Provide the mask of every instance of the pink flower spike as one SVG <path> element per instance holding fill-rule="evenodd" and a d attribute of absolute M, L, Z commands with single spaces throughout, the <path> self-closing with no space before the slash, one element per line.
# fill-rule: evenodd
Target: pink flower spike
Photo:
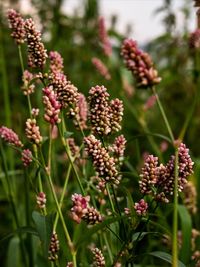
<path fill-rule="evenodd" d="M 23 146 L 22 142 L 19 139 L 18 135 L 11 129 L 4 126 L 0 127 L 0 137 L 6 142 L 17 147 L 23 147 Z"/>

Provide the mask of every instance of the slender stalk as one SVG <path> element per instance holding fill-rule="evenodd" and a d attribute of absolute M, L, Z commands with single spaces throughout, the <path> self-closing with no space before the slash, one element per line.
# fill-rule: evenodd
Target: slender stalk
<path fill-rule="evenodd" d="M 174 142 L 174 136 L 172 132 L 171 128 L 166 115 L 162 105 L 159 98 L 158 93 L 157 95 L 155 87 L 152 87 L 153 94 L 155 95 L 157 103 L 159 108 L 165 124 L 169 134 L 171 141 Z"/>
<path fill-rule="evenodd" d="M 111 249 L 107 239 L 107 237 L 105 233 L 103 233 L 103 235 L 106 246 L 110 260 L 111 264 L 113 262 L 113 258 Z"/>
<path fill-rule="evenodd" d="M 178 228 L 178 148 L 176 148 L 175 151 L 175 168 L 174 172 L 175 177 L 174 186 L 174 202 L 173 219 L 173 232 L 172 249 L 172 267 L 177 267 L 178 265 L 178 244 L 177 240 Z"/>
<path fill-rule="evenodd" d="M 109 200 L 111 208 L 114 214 L 115 213 L 116 213 L 114 206 L 114 205 L 110 192 L 109 188 L 109 184 L 107 182 L 106 184 L 106 188 L 108 195 Z"/>
<path fill-rule="evenodd" d="M 48 160 L 48 169 L 51 174 L 51 163 L 52 149 L 52 132 L 53 126 L 50 125 L 49 134 L 49 145 Z"/>

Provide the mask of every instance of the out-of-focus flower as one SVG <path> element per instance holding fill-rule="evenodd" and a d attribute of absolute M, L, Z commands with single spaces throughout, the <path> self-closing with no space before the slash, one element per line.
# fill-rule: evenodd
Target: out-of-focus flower
<path fill-rule="evenodd" d="M 154 95 L 150 96 L 146 102 L 143 107 L 144 111 L 148 111 L 146 110 L 150 109 L 155 105 L 156 101 L 156 97 L 157 96 Z"/>
<path fill-rule="evenodd" d="M 111 76 L 108 69 L 104 63 L 99 59 L 95 57 L 93 57 L 92 60 L 92 62 L 96 69 L 106 80 L 110 80 L 111 78 Z"/>
<path fill-rule="evenodd" d="M 9 25 L 12 30 L 11 36 L 14 38 L 17 44 L 20 44 L 24 43 L 25 39 L 25 32 L 24 25 L 24 21 L 21 15 L 13 9 L 9 9 L 7 15 L 8 13 L 8 17 Z"/>
<path fill-rule="evenodd" d="M 14 146 L 18 147 L 22 147 L 23 145 L 21 141 L 19 139 L 18 135 L 11 129 L 4 126 L 1 126 L 0 129 L 0 137 L 6 142 Z"/>
<path fill-rule="evenodd" d="M 22 152 L 22 156 L 21 161 L 22 159 L 23 164 L 25 167 L 29 166 L 32 161 L 32 152 L 28 149 L 24 149 Z"/>
<path fill-rule="evenodd" d="M 25 24 L 24 25 L 26 33 L 26 37 L 28 45 L 28 65 L 33 68 L 37 67 L 39 68 L 43 68 L 46 62 L 47 54 L 45 47 L 44 49 L 44 45 L 41 41 L 41 34 L 40 32 L 36 30 L 34 21 L 30 18 L 25 20 Z"/>
<path fill-rule="evenodd" d="M 148 204 L 144 201 L 146 200 L 142 199 L 137 203 L 135 203 L 134 208 L 138 216 L 145 216 L 147 212 L 148 206 Z"/>
<path fill-rule="evenodd" d="M 50 63 L 50 71 L 53 73 L 60 72 L 58 73 L 63 73 L 64 66 L 63 65 L 63 59 L 61 55 L 56 51 L 50 51 L 49 55 Z"/>
<path fill-rule="evenodd" d="M 74 120 L 74 124 L 82 129 L 82 130 L 87 128 L 88 109 L 88 105 L 85 97 L 83 94 L 79 93 L 78 98 L 76 105 L 77 107 L 77 111 L 76 116 Z"/>
<path fill-rule="evenodd" d="M 22 77 L 23 82 L 23 86 L 21 86 L 21 88 L 23 92 L 24 95 L 29 95 L 33 93 L 34 93 L 35 87 L 35 85 L 34 84 L 30 84 L 30 83 L 34 77 L 34 75 L 27 70 L 25 70 Z"/>
<path fill-rule="evenodd" d="M 91 250 L 94 256 L 93 261 L 93 266 L 98 267 L 105 267 L 105 259 L 100 249 L 96 248 L 95 248 Z"/>
<path fill-rule="evenodd" d="M 46 200 L 47 202 L 46 198 L 46 194 L 43 192 L 39 192 L 37 196 L 36 197 L 36 201 L 38 205 L 39 208 L 41 209 L 45 209 L 46 205 Z"/>
<path fill-rule="evenodd" d="M 72 215 L 72 219 L 78 223 L 80 223 L 83 216 L 87 211 L 88 205 L 89 207 L 89 203 L 90 197 L 88 196 L 84 197 L 80 194 L 76 194 L 76 193 L 72 195 L 73 207 L 71 209 Z"/>
<path fill-rule="evenodd" d="M 127 68 L 132 72 L 133 76 L 135 76 L 138 88 L 139 87 L 146 87 L 146 88 L 154 85 L 160 83 L 161 79 L 158 75 L 158 74 L 157 70 L 153 67 L 153 63 L 150 56 L 146 53 L 139 49 L 136 42 L 131 39 L 125 39 L 122 45 L 121 54 L 123 57 Z"/>
<path fill-rule="evenodd" d="M 98 23 L 99 33 L 99 38 L 102 45 L 103 50 L 105 55 L 109 57 L 110 55 L 111 57 L 112 51 L 112 47 L 110 42 L 108 36 L 105 24 L 105 19 L 103 17 L 99 17 Z"/>
<path fill-rule="evenodd" d="M 49 253 L 48 259 L 51 261 L 56 261 L 58 258 L 58 252 L 60 248 L 58 237 L 56 232 L 52 232 L 54 233 L 52 234 L 50 244 L 48 253 Z"/>
<path fill-rule="evenodd" d="M 197 210 L 197 191 L 195 185 L 191 182 L 193 181 L 189 181 L 184 187 L 183 192 L 184 196 L 183 198 L 183 202 L 186 207 L 191 214 L 196 214 Z"/>
<path fill-rule="evenodd" d="M 31 113 L 31 114 L 35 119 L 39 114 L 39 109 L 37 108 L 32 108 Z"/>
<path fill-rule="evenodd" d="M 200 48 L 200 29 L 196 29 L 195 31 L 190 34 L 188 44 L 189 42 L 189 47 L 191 50 L 198 49 Z"/>

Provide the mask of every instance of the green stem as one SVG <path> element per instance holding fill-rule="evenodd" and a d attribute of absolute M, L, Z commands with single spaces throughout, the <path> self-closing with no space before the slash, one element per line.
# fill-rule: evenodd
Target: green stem
<path fill-rule="evenodd" d="M 152 87 L 153 94 L 155 95 L 157 103 L 159 108 L 165 124 L 169 134 L 171 141 L 174 142 L 174 136 L 172 132 L 171 128 L 166 115 L 162 105 L 159 98 L 158 93 L 157 95 L 155 87 Z"/>
<path fill-rule="evenodd" d="M 175 168 L 174 172 L 175 177 L 174 186 L 174 202 L 173 219 L 173 232 L 172 249 L 172 267 L 177 267 L 178 265 L 178 244 L 177 240 L 178 228 L 178 148 L 176 148 L 175 151 Z"/>
<path fill-rule="evenodd" d="M 116 213 L 114 206 L 114 205 L 110 192 L 109 188 L 109 184 L 107 182 L 106 184 L 106 188 L 108 195 L 109 200 L 111 208 L 114 214 L 115 213 Z"/>
<path fill-rule="evenodd" d="M 103 235 L 106 246 L 110 260 L 111 264 L 113 262 L 113 258 L 111 248 L 110 250 L 110 246 L 108 242 L 106 234 L 104 233 Z"/>
<path fill-rule="evenodd" d="M 18 49 L 20 62 L 21 66 L 22 72 L 23 74 L 25 69 L 24 68 L 23 57 L 22 56 L 21 45 L 18 45 Z"/>

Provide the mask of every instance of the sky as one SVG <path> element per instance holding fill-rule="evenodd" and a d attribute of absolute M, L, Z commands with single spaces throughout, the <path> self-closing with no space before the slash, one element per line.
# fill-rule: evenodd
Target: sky
<path fill-rule="evenodd" d="M 133 31 L 130 37 L 137 39 L 139 43 L 143 43 L 154 38 L 159 35 L 163 32 L 163 26 L 161 23 L 161 15 L 154 15 L 154 10 L 163 5 L 163 0 L 99 0 L 100 4 L 100 12 L 106 19 L 107 23 L 109 22 L 112 15 L 115 14 L 118 16 L 117 28 L 120 32 L 124 33 L 127 24 L 132 25 Z M 184 0 L 173 0 L 173 7 L 175 11 L 177 16 L 178 23 L 177 32 L 182 26 L 182 18 L 181 13 L 179 10 Z M 69 13 L 73 13 L 74 8 L 80 5 L 81 0 L 67 0 L 64 6 L 64 10 Z M 195 14 L 196 10 L 192 6 L 193 4 L 191 0 L 188 0 L 190 3 L 194 11 L 190 20 L 190 28 L 192 32 L 195 28 Z"/>

